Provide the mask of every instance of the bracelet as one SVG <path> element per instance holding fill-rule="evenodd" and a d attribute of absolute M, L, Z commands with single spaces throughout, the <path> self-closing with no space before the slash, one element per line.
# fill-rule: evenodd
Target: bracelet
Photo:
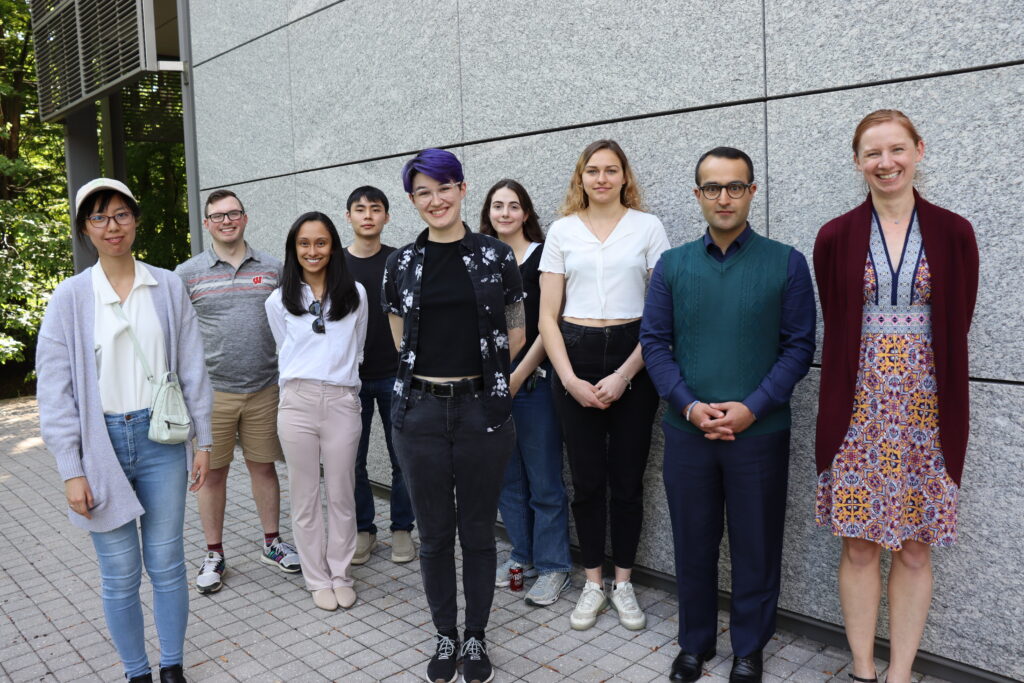
<path fill-rule="evenodd" d="M 692 410 L 695 405 L 699 404 L 700 400 L 696 400 L 690 403 L 686 410 L 685 417 L 686 421 L 689 422 L 690 416 Z"/>
<path fill-rule="evenodd" d="M 619 375 L 626 383 L 628 389 L 631 389 L 631 380 L 623 373 L 618 370 L 614 370 L 613 373 Z"/>

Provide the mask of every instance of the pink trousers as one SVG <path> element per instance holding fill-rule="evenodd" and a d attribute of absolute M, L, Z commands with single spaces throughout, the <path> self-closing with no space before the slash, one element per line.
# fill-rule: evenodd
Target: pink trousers
<path fill-rule="evenodd" d="M 355 460 L 361 433 L 361 404 L 358 396 L 359 388 L 333 385 L 314 380 L 292 379 L 286 381 L 281 393 L 278 415 L 278 433 L 285 456 L 289 476 L 293 535 L 300 558 L 304 580 L 309 591 L 352 585 L 349 569 L 356 545 L 357 528 L 355 516 L 354 481 Z M 320 492 L 320 465 L 322 459 L 327 505 L 326 538 Z"/>

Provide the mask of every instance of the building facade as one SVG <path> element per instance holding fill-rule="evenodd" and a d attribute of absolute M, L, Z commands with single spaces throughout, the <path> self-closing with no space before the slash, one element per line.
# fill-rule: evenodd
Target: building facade
<path fill-rule="evenodd" d="M 242 196 L 251 219 L 247 236 L 254 246 L 281 256 L 285 232 L 301 211 L 322 210 L 343 225 L 346 196 L 359 184 L 382 187 L 393 203 L 384 241 L 397 246 L 411 240 L 421 227 L 400 183 L 400 167 L 410 155 L 429 145 L 451 148 L 464 162 L 469 189 L 464 218 L 475 229 L 483 194 L 500 177 L 518 178 L 530 192 L 545 225 L 554 219 L 579 151 L 595 138 L 615 138 L 631 158 L 650 209 L 665 222 L 673 247 L 698 236 L 704 227 L 691 191 L 694 165 L 700 153 L 720 144 L 738 147 L 752 155 L 759 189 L 750 220 L 755 230 L 797 246 L 809 259 L 818 227 L 862 201 L 867 189 L 853 165 L 850 144 L 856 122 L 873 109 L 897 107 L 914 119 L 927 145 L 918 186 L 927 198 L 968 218 L 976 230 L 981 256 L 981 285 L 971 338 L 972 426 L 961 499 L 959 544 L 935 553 L 935 597 L 921 652 L 985 672 L 1024 680 L 1024 614 L 1019 561 L 1024 542 L 1024 333 L 1024 232 L 1015 224 L 1024 211 L 1024 4 L 1011 0 L 913 2 L 909 0 L 740 0 L 722 5 L 691 0 L 642 0 L 625 4 L 587 0 L 525 0 L 497 3 L 460 0 L 190 0 L 191 79 L 198 172 L 190 178 L 202 195 L 227 186 Z M 836 579 L 840 541 L 814 525 L 813 436 L 819 371 L 816 365 L 795 395 L 790 487 L 781 606 L 792 616 L 818 625 L 841 624 Z M 673 574 L 671 535 L 661 479 L 661 434 L 658 426 L 647 476 L 645 529 L 638 563 L 655 573 Z M 374 434 L 378 480 L 386 482 L 382 436 Z M 721 567 L 721 588 L 729 590 L 727 549 Z"/>

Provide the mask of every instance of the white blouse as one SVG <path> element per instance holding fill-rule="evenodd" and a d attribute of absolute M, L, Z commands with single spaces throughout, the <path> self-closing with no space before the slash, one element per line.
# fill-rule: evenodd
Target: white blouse
<path fill-rule="evenodd" d="M 358 309 L 337 321 L 327 319 L 329 307 L 323 311 L 325 334 L 314 333 L 312 326 L 316 317 L 307 312 L 300 316 L 292 315 L 283 305 L 280 288 L 274 290 L 264 303 L 270 327 L 278 349 L 279 381 L 282 386 L 289 379 L 309 379 L 340 386 L 360 387 L 359 366 L 362 361 L 367 327 L 368 307 L 365 288 L 356 281 L 359 298 Z M 303 307 L 308 308 L 314 299 L 311 288 L 302 282 Z"/>
<path fill-rule="evenodd" d="M 102 408 L 106 414 L 121 414 L 151 407 L 154 386 L 149 382 L 128 330 L 130 322 L 155 379 L 167 371 L 167 365 L 163 331 L 155 309 L 149 288 L 159 285 L 146 267 L 135 261 L 135 277 L 131 290 L 121 306 L 126 318 L 121 318 L 116 309 L 120 300 L 98 262 L 91 269 L 95 313 L 94 326 L 95 355 L 97 367 Z"/>
<path fill-rule="evenodd" d="M 600 242 L 577 215 L 566 216 L 554 222 L 549 228 L 539 268 L 543 272 L 557 273 L 565 275 L 565 304 L 563 316 L 578 318 L 605 319 L 634 319 L 642 316 L 648 272 L 655 266 L 661 254 L 670 247 L 664 225 L 652 214 L 629 209 L 604 242 Z"/>

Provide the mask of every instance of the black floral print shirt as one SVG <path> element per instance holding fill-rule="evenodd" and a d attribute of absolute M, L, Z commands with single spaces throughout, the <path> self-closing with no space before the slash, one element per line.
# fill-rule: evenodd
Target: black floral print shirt
<path fill-rule="evenodd" d="M 460 241 L 460 250 L 476 294 L 484 388 L 483 405 L 491 430 L 500 427 L 510 418 L 512 403 L 508 380 L 510 370 L 509 341 L 506 320 L 506 307 L 524 299 L 521 275 L 512 249 L 495 238 L 473 232 L 464 223 L 465 235 Z M 400 360 L 394 391 L 396 400 L 392 400 L 392 423 L 395 428 L 402 428 L 415 365 L 418 340 L 422 275 L 428 232 L 425 228 L 414 242 L 389 255 L 383 278 L 381 304 L 385 312 L 401 316 L 405 324 L 400 349 Z"/>

